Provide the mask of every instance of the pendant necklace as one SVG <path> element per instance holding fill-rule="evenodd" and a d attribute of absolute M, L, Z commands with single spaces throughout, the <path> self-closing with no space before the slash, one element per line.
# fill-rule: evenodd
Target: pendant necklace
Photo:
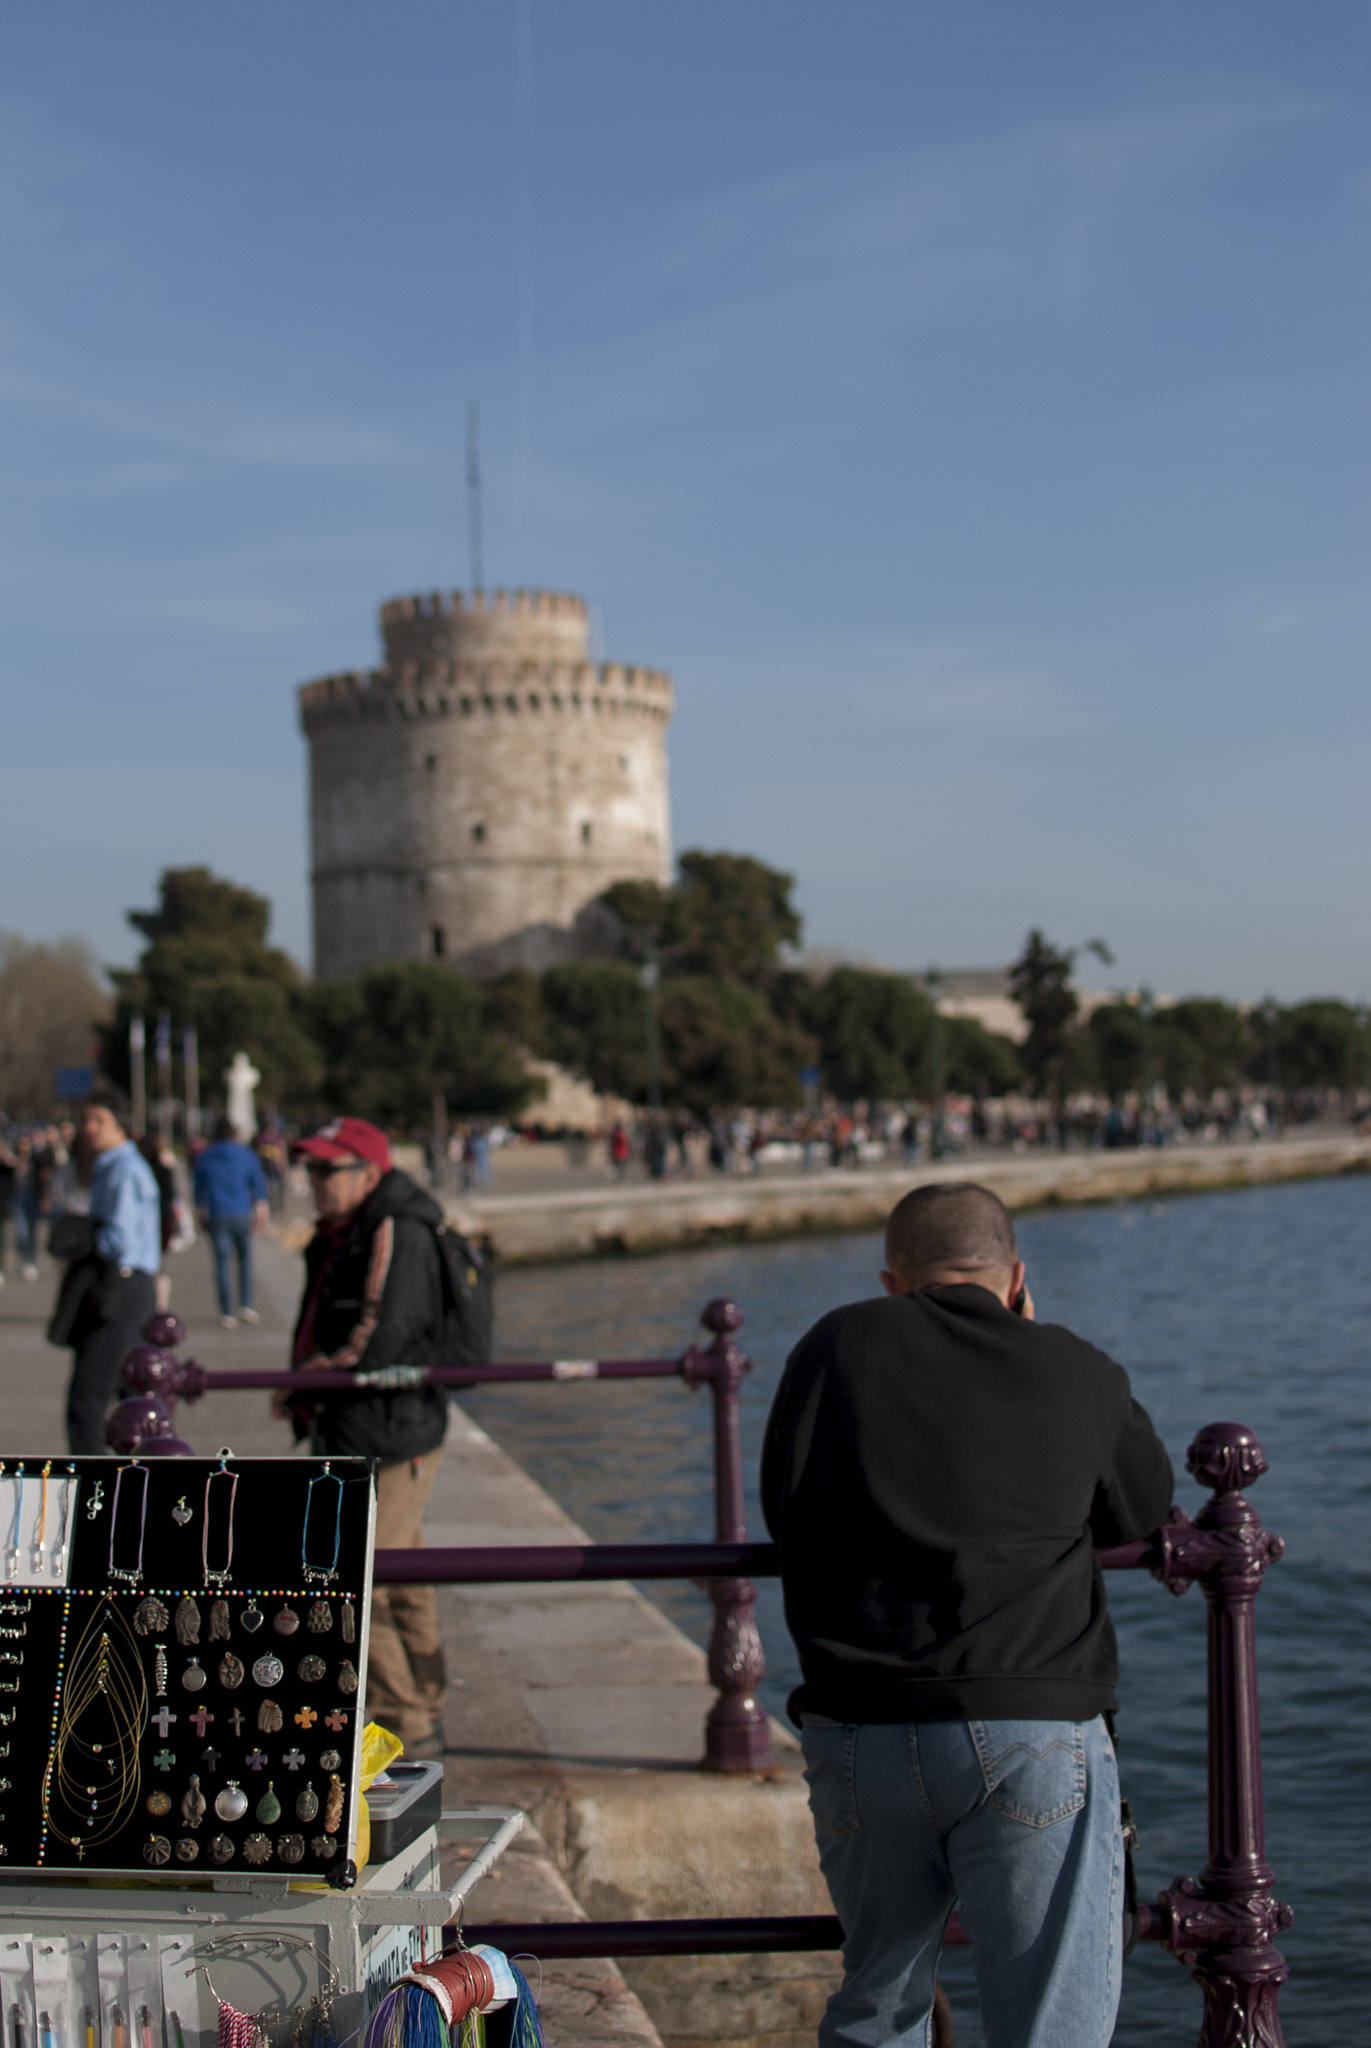
<path fill-rule="evenodd" d="M 135 1463 L 121 1468 L 116 1476 L 111 1512 L 111 1526 L 108 1567 L 109 1577 L 134 1586 L 142 1580 L 142 1564 L 149 1475 L 147 1469 Z M 135 1474 L 142 1484 L 139 1492 L 137 1553 L 132 1562 L 116 1563 L 120 1532 L 119 1526 L 121 1493 L 124 1482 Z M 127 1543 L 123 1554 L 127 1557 Z"/>
<path fill-rule="evenodd" d="M 66 1570 L 69 1520 L 72 1500 L 76 1487 L 75 1468 L 69 1467 L 67 1478 L 61 1483 L 61 1512 L 57 1540 L 52 1555 L 52 1573 L 55 1580 L 64 1581 Z"/>
<path fill-rule="evenodd" d="M 229 1473 L 222 1461 L 219 1468 L 207 1477 L 203 1504 L 202 1557 L 205 1587 L 221 1588 L 229 1580 L 234 1550 L 234 1511 L 239 1475 Z M 224 1485 L 219 1485 L 217 1498 L 224 1504 L 223 1510 L 227 1518 L 227 1526 L 212 1540 L 211 1528 L 216 1482 L 227 1482 L 227 1496 L 225 1500 Z M 222 1562 L 211 1564 L 211 1549 Z"/>
<path fill-rule="evenodd" d="M 40 1505 L 39 1515 L 30 1550 L 30 1571 L 35 1576 L 41 1575 L 43 1568 L 43 1558 L 48 1508 L 49 1477 L 51 1470 L 51 1460 L 42 1466 Z"/>
<path fill-rule="evenodd" d="M 139 1646 L 118 1608 L 106 1600 L 92 1615 L 73 1650 L 56 1718 L 55 1738 L 40 1788 L 43 1823 L 52 1837 L 75 1848 L 77 1859 L 120 1833 L 132 1815 L 141 1794 L 139 1741 L 148 1723 L 148 1695 Z"/>
<path fill-rule="evenodd" d="M 326 1461 L 322 1473 L 310 1479 L 307 1491 L 302 1537 L 302 1571 L 306 1583 L 330 1582 L 336 1578 L 341 1539 L 341 1515 L 344 1483 L 339 1475 L 332 1474 Z M 326 1485 L 334 1489 L 334 1527 L 332 1533 L 332 1556 L 325 1564 L 321 1553 L 328 1543 L 326 1498 L 322 1495 L 317 1505 L 313 1498 L 315 1489 Z M 316 1554 L 311 1562 L 311 1533 Z M 311 1514 L 316 1515 L 313 1533 L 311 1529 Z"/>
<path fill-rule="evenodd" d="M 20 1559 L 19 1542 L 23 1508 L 23 1494 L 24 1478 L 22 1466 L 18 1466 L 14 1475 L 15 1500 L 14 1517 L 10 1543 L 6 1556 L 6 1574 L 11 1584 L 18 1579 Z"/>

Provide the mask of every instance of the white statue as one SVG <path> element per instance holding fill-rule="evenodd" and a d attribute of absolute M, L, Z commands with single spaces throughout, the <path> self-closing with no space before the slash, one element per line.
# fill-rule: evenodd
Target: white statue
<path fill-rule="evenodd" d="M 229 1069 L 224 1070 L 223 1078 L 227 1089 L 227 1116 L 241 1142 L 250 1143 L 257 1131 L 254 1092 L 262 1077 L 245 1052 L 238 1051 Z"/>

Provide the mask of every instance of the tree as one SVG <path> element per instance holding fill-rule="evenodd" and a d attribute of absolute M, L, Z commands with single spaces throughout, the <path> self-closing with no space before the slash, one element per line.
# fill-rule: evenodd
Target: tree
<path fill-rule="evenodd" d="M 1171 1098 L 1180 1099 L 1189 1089 L 1205 1100 L 1218 1088 L 1233 1088 L 1250 1073 L 1249 1035 L 1239 1008 L 1220 999 L 1191 997 L 1156 1011 L 1152 1023 L 1156 1062 Z"/>
<path fill-rule="evenodd" d="M 679 977 L 664 983 L 661 996 L 662 1081 L 664 1102 L 704 1115 L 714 1108 L 745 1106 L 772 1108 L 795 1106 L 801 1101 L 800 1071 L 814 1058 L 815 1042 L 807 1033 L 777 1017 L 763 994 L 734 981 L 703 977 Z"/>
<path fill-rule="evenodd" d="M 54 1107 L 53 1078 L 56 1067 L 91 1065 L 97 1052 L 97 1030 L 110 1011 L 110 998 L 100 984 L 93 955 L 84 940 L 64 939 L 52 944 L 32 943 L 15 934 L 0 933 L 0 1116 L 21 1119 L 47 1118 Z"/>
<path fill-rule="evenodd" d="M 1336 998 L 1322 998 L 1281 1009 L 1276 1020 L 1280 1085 L 1293 1088 L 1357 1088 L 1366 1079 L 1366 1046 L 1364 1029 L 1355 1009 Z"/>
<path fill-rule="evenodd" d="M 1022 953 L 1011 970 L 1011 990 L 1028 1026 L 1028 1035 L 1020 1051 L 1020 1060 L 1032 1087 L 1058 1105 L 1069 1086 L 1074 1029 L 1079 1006 L 1071 981 L 1078 953 L 1090 950 L 1106 964 L 1112 964 L 1112 955 L 1104 941 L 1095 938 L 1076 948 L 1061 951 L 1053 947 L 1038 928 L 1029 931 Z"/>
<path fill-rule="evenodd" d="M 768 988 L 779 971 L 781 948 L 800 944 L 803 923 L 789 900 L 795 879 L 749 856 L 694 850 L 681 855 L 677 883 L 669 890 L 647 882 L 625 882 L 612 886 L 601 899 L 624 922 L 641 953 L 650 939 L 656 945 L 665 975 L 689 975 L 735 980 L 754 987 Z"/>
<path fill-rule="evenodd" d="M 1089 1018 L 1085 1032 L 1094 1050 L 1098 1085 L 1109 1098 L 1115 1099 L 1143 1086 L 1146 1057 L 1145 1033 L 1147 1028 L 1136 1004 L 1120 1001 L 1097 1006 Z"/>
<path fill-rule="evenodd" d="M 827 1088 L 839 1099 L 850 1102 L 859 1098 L 897 1100 L 926 1092 L 931 1085 L 930 1066 L 934 1014 L 929 999 L 908 976 L 845 966 L 836 969 L 812 992 L 804 1017 L 818 1038 Z"/>
<path fill-rule="evenodd" d="M 114 1017 L 102 1031 L 102 1067 L 124 1086 L 129 1082 L 128 1026 L 131 1016 L 169 1012 L 177 1058 L 181 1029 L 193 1023 L 198 1033 L 200 1071 L 207 1098 L 215 1098 L 222 1073 L 239 1049 L 248 1053 L 262 1073 L 262 1092 L 268 1100 L 290 1103 L 311 1097 L 322 1076 L 317 1053 L 298 1016 L 295 999 L 302 983 L 299 969 L 284 951 L 268 946 L 269 901 L 200 867 L 163 871 L 156 910 L 128 912 L 128 922 L 148 939 L 135 970 L 110 970 L 118 997 Z"/>
<path fill-rule="evenodd" d="M 300 993 L 299 1006 L 323 1057 L 322 1101 L 326 1108 L 384 1124 L 429 1124 L 435 1095 L 441 1094 L 451 1112 L 514 1114 L 532 1098 L 537 1087 L 514 1048 L 489 1030 L 482 989 L 440 962 L 405 962 L 369 970 L 355 980 L 318 984 Z"/>
<path fill-rule="evenodd" d="M 954 1016 L 944 1019 L 946 1084 L 950 1092 L 968 1094 L 979 1099 L 1007 1095 L 1020 1085 L 1023 1077 L 1018 1048 L 1010 1038 L 989 1031 L 976 1018 Z"/>
<path fill-rule="evenodd" d="M 637 967 L 620 962 L 574 964 L 550 969 L 542 977 L 541 994 L 548 1025 L 544 1045 L 549 1056 L 560 1064 L 584 1075 L 598 1092 L 618 1095 L 632 1101 L 646 1100 L 648 1084 L 647 1029 L 647 998 Z"/>

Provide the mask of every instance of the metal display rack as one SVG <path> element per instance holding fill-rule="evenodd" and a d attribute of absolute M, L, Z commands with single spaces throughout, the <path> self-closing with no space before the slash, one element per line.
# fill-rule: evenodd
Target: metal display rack
<path fill-rule="evenodd" d="M 442 1949 L 443 1931 L 525 1823 L 518 1808 L 491 1807 L 449 1811 L 388 1862 L 366 1866 L 352 1891 L 304 1884 L 281 1875 L 232 1874 L 183 1885 L 155 1877 L 136 1885 L 0 1878 L 0 2009 L 30 2043 L 50 2034 L 57 2048 L 85 2048 L 92 2027 L 99 2047 L 217 2048 L 219 2001 L 263 2017 L 268 2040 L 285 2048 L 296 2016 L 330 2000 L 329 2031 L 342 2048 L 366 2025 L 383 1995 L 407 1968 Z M 450 1887 L 440 1881 L 441 1844 L 455 1838 L 480 1844 Z"/>

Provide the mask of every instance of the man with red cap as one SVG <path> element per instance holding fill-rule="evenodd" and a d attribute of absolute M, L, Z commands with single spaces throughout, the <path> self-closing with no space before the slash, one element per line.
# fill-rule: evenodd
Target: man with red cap
<path fill-rule="evenodd" d="M 309 1175 L 317 1216 L 316 1232 L 305 1252 L 306 1282 L 292 1352 L 295 1370 L 375 1370 L 396 1365 L 427 1367 L 439 1362 L 445 1314 L 442 1258 L 435 1233 L 444 1220 L 438 1204 L 393 1164 L 384 1132 L 362 1119 L 343 1116 L 294 1146 Z M 290 1404 L 298 1436 L 310 1435 L 319 1455 L 361 1455 L 379 1458 L 377 1547 L 423 1547 L 423 1511 L 434 1482 L 447 1424 L 447 1396 L 440 1387 L 366 1388 Z M 373 1595 L 366 1708 L 368 1715 L 401 1737 L 410 1756 L 440 1755 L 444 1668 L 434 1592 L 430 1586 L 393 1586 Z"/>

